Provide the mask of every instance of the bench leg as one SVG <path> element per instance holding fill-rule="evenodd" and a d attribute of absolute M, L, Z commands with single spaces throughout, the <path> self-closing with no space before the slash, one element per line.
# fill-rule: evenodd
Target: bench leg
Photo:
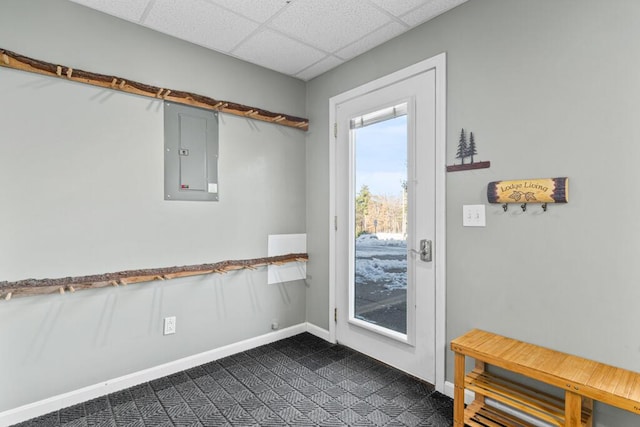
<path fill-rule="evenodd" d="M 591 417 L 588 419 L 585 427 L 593 427 L 593 401 L 592 399 L 583 397 L 582 400 L 582 408 L 589 409 L 591 412 Z"/>
<path fill-rule="evenodd" d="M 566 427 L 581 427 L 582 398 L 583 397 L 579 395 L 570 391 L 565 391 L 565 422 Z"/>
<path fill-rule="evenodd" d="M 475 370 L 479 372 L 484 372 L 485 370 L 485 362 L 476 359 L 475 364 Z M 484 405 L 485 401 L 485 396 L 482 395 L 477 392 L 475 392 L 475 397 L 474 401 Z"/>
<path fill-rule="evenodd" d="M 454 378 L 454 427 L 464 427 L 464 395 L 465 357 L 463 354 L 455 353 Z"/>

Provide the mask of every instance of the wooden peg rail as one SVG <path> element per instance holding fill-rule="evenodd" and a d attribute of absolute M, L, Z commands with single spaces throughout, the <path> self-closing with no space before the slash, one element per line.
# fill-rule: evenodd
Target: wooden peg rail
<path fill-rule="evenodd" d="M 0 48 L 0 66 L 54 77 L 138 95 L 207 109 L 295 128 L 308 131 L 309 119 L 283 114 L 275 113 L 258 108 L 243 105 L 231 102 L 218 100 L 193 93 L 153 86 L 118 77 L 94 73 L 61 65 L 54 64 L 31 58 Z"/>
<path fill-rule="evenodd" d="M 107 287 L 111 286 L 115 287 L 144 282 L 148 282 L 178 278 L 197 275 L 222 274 L 232 271 L 245 269 L 254 270 L 259 267 L 270 265 L 280 265 L 295 262 L 307 262 L 309 256 L 305 253 L 299 253 L 253 259 L 241 260 L 230 260 L 209 264 L 125 271 L 114 273 L 77 277 L 71 277 L 52 279 L 29 279 L 12 282 L 5 281 L 0 283 L 0 300 L 8 301 L 15 297 L 74 292 L 78 290 Z"/>

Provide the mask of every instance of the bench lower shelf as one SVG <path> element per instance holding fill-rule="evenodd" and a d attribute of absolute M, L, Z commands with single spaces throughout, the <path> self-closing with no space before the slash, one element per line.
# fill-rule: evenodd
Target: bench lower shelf
<path fill-rule="evenodd" d="M 528 427 L 534 425 L 520 419 L 516 416 L 501 411 L 485 403 L 485 398 L 488 398 L 549 424 L 553 426 L 562 427 L 566 424 L 565 418 L 564 401 L 556 396 L 541 392 L 535 389 L 492 374 L 481 369 L 476 369 L 465 376 L 465 388 L 476 393 L 476 400 L 465 409 L 465 424 L 474 427 Z M 585 403 L 582 408 L 581 421 L 581 426 L 589 426 L 592 415 L 591 406 Z"/>
<path fill-rule="evenodd" d="M 476 427 L 535 427 L 534 425 L 523 421 L 521 419 L 483 403 L 475 401 L 465 408 L 465 426 Z"/>

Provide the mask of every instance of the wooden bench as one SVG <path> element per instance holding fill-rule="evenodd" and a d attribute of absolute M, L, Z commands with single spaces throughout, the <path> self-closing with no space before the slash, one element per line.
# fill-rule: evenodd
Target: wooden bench
<path fill-rule="evenodd" d="M 451 349 L 455 354 L 454 426 L 491 427 L 532 426 L 532 424 L 522 420 L 512 414 L 500 410 L 486 403 L 488 398 L 555 426 L 592 427 L 592 412 L 594 400 L 640 414 L 640 374 L 635 372 L 607 365 L 480 330 L 473 330 L 451 342 Z M 564 399 L 553 396 L 486 371 L 486 365 L 492 365 L 565 390 Z M 464 401 L 465 388 L 475 393 L 475 400 L 465 408 Z M 466 375 L 465 360 L 467 356 L 475 359 L 475 368 Z"/>

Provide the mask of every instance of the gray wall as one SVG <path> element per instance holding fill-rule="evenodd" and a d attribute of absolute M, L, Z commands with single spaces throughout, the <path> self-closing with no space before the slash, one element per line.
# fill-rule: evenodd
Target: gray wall
<path fill-rule="evenodd" d="M 307 294 L 307 319 L 317 325 L 328 329 L 328 179 L 329 101 L 330 97 L 444 51 L 448 60 L 448 87 L 447 164 L 453 164 L 460 128 L 475 132 L 480 160 L 491 160 L 491 169 L 447 174 L 447 337 L 448 341 L 472 328 L 481 328 L 640 372 L 640 343 L 635 329 L 640 323 L 640 273 L 638 269 L 640 225 L 637 216 L 640 204 L 635 183 L 640 180 L 638 126 L 640 114 L 640 51 L 635 47 L 640 37 L 640 3 L 635 0 L 602 1 L 598 0 L 471 0 L 457 8 L 309 82 L 307 89 L 307 114 L 312 124 L 307 143 L 307 226 L 311 258 L 308 271 L 314 278 Z M 486 203 L 486 184 L 492 180 L 568 176 L 570 180 L 570 204 L 549 207 L 547 214 L 534 204 L 523 214 L 515 205 L 505 214 L 499 206 L 487 205 L 487 228 L 462 228 L 462 204 Z M 637 426 L 638 417 L 598 404 L 596 418 L 599 426 Z M 447 355 L 447 380 L 452 382 L 452 354 Z"/>
<path fill-rule="evenodd" d="M 164 202 L 163 197 L 163 123 L 161 103 L 149 99 L 3 68 L 0 72 L 2 100 L 0 156 L 0 280 L 69 276 L 267 256 L 267 235 L 305 232 L 305 145 L 302 131 L 225 115 L 220 116 L 220 202 Z M 51 296 L 16 299 L 0 303 L 0 366 L 4 366 L 0 388 L 0 412 L 8 409 L 270 332 L 272 319 L 284 327 L 305 322 L 305 286 L 303 281 L 267 286 L 265 269 L 218 276 L 208 276 Z M 0 47 L 39 59 L 170 88 L 183 90 L 299 116 L 304 115 L 305 84 L 301 81 L 245 63 L 93 11 L 65 0 L 7 0 L 0 2 Z M 162 337 L 162 317 L 177 315 L 177 335 Z"/>

